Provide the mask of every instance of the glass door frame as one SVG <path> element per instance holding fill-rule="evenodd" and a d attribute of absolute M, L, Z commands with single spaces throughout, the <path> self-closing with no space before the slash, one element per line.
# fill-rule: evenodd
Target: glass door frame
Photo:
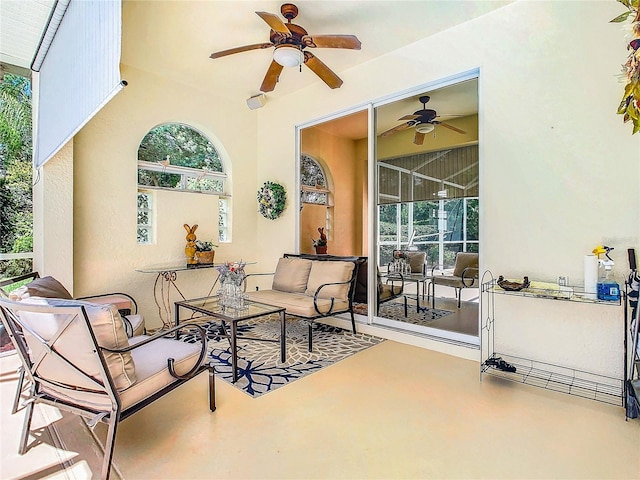
<path fill-rule="evenodd" d="M 376 108 L 425 92 L 442 88 L 473 79 L 478 79 L 478 99 L 480 104 L 480 68 L 470 70 L 443 78 L 370 101 L 295 126 L 295 155 L 296 175 L 295 184 L 296 192 L 300 192 L 300 177 L 301 133 L 304 129 L 367 109 L 368 149 L 368 169 L 367 174 L 368 184 L 367 188 L 369 201 L 367 206 L 368 226 L 367 230 L 368 266 L 368 286 L 377 285 L 377 277 L 379 257 L 378 248 L 378 231 L 379 227 L 378 210 L 378 187 L 376 127 Z M 437 340 L 460 345 L 477 346 L 481 343 L 479 336 L 474 336 L 406 323 L 384 318 L 373 314 L 373 309 L 368 308 L 367 325 L 376 325 L 428 337 Z M 300 215 L 295 216 L 295 234 L 296 252 L 300 253 Z M 367 298 L 369 305 L 377 305 L 377 288 L 368 288 Z M 301 202 L 300 195 L 296 194 L 294 202 L 296 209 L 300 210 Z M 480 168 L 482 168 L 482 150 L 479 146 Z M 479 139 L 481 136 L 480 114 L 478 115 Z M 479 186 L 480 192 L 478 199 L 482 198 L 482 185 Z M 481 207 L 479 224 L 482 224 L 482 209 Z M 480 267 L 482 270 L 482 258 L 480 258 Z"/>

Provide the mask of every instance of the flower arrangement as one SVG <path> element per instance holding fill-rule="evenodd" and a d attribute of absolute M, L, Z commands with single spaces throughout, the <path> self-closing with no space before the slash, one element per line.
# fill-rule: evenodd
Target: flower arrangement
<path fill-rule="evenodd" d="M 246 263 L 241 261 L 237 262 L 226 262 L 214 268 L 218 269 L 220 282 L 222 284 L 228 283 L 232 283 L 235 285 L 240 285 L 245 278 L 246 274 L 244 270 Z"/>
<path fill-rule="evenodd" d="M 630 52 L 626 62 L 622 67 L 622 72 L 626 79 L 626 83 L 622 100 L 618 108 L 617 113 L 623 115 L 623 122 L 631 121 L 633 125 L 633 134 L 637 133 L 640 129 L 640 1 L 636 0 L 617 0 L 622 3 L 628 10 L 610 21 L 613 23 L 621 23 L 626 21 L 631 17 L 631 32 L 634 39 L 630 41 L 627 48 Z"/>
<path fill-rule="evenodd" d="M 197 240 L 195 241 L 196 251 L 202 252 L 205 251 L 212 251 L 214 247 L 215 247 L 219 246 L 210 241 L 205 241 Z"/>
<path fill-rule="evenodd" d="M 406 261 L 408 258 L 408 256 L 404 251 L 400 250 L 395 250 L 393 253 L 394 260 L 395 259 L 402 259 Z"/>
<path fill-rule="evenodd" d="M 277 183 L 268 181 L 264 183 L 260 190 L 257 191 L 257 196 L 259 211 L 262 216 L 268 219 L 276 219 L 281 215 L 284 210 L 286 202 L 286 192 L 283 186 Z"/>

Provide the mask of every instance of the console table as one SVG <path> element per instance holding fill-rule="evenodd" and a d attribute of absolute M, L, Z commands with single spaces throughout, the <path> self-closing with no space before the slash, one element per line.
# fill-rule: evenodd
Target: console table
<path fill-rule="evenodd" d="M 137 272 L 156 275 L 154 286 L 154 300 L 158 310 L 160 318 L 163 324 L 163 329 L 171 328 L 172 310 L 172 303 L 170 298 L 171 286 L 175 289 L 184 301 L 186 298 L 175 283 L 178 272 L 189 271 L 193 271 L 205 269 L 213 269 L 216 275 L 206 296 L 210 296 L 218 281 L 219 276 L 214 268 L 217 264 L 206 264 L 188 265 L 185 263 L 179 265 L 175 264 L 171 265 L 160 265 L 145 267 L 136 270 Z"/>

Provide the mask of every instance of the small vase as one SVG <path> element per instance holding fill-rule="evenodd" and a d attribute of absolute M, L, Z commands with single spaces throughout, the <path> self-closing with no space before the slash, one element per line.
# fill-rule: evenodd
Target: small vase
<path fill-rule="evenodd" d="M 324 246 L 315 246 L 316 254 L 327 254 L 327 247 L 326 245 Z"/>
<path fill-rule="evenodd" d="M 243 309 L 246 295 L 242 292 L 241 285 L 231 281 L 226 281 L 221 283 L 220 289 L 218 290 L 219 304 L 224 308 Z"/>

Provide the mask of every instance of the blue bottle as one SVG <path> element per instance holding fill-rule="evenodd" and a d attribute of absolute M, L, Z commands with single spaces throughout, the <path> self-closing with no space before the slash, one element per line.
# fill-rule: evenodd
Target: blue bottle
<path fill-rule="evenodd" d="M 612 301 L 620 301 L 620 288 L 618 283 L 613 278 L 611 270 L 611 264 L 605 261 L 604 263 L 604 275 L 598 280 L 597 287 L 597 297 L 599 300 Z"/>

